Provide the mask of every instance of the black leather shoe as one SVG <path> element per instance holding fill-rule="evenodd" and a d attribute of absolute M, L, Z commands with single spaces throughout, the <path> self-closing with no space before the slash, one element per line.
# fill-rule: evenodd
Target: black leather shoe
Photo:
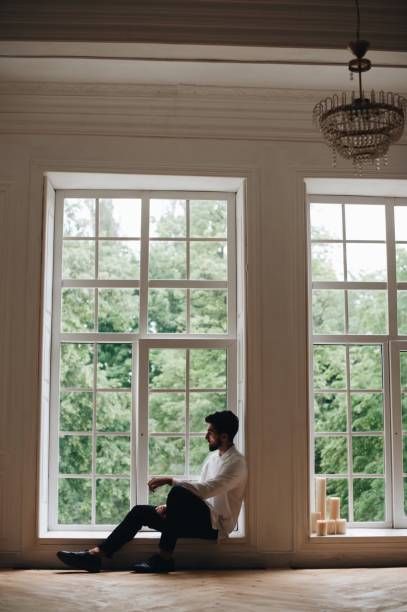
<path fill-rule="evenodd" d="M 153 556 L 147 560 L 143 562 L 137 563 L 133 566 L 133 571 L 136 573 L 166 573 L 174 571 L 174 559 L 167 560 L 163 559 L 159 554 Z"/>
<path fill-rule="evenodd" d="M 77 569 L 82 569 L 92 573 L 100 572 L 101 566 L 101 560 L 100 556 L 90 554 L 88 551 L 71 552 L 65 551 L 58 551 L 57 556 L 62 562 L 72 568 Z"/>

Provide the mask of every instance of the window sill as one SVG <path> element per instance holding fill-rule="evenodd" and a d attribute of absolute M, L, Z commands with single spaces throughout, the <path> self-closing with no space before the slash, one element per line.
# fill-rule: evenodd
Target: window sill
<path fill-rule="evenodd" d="M 103 539 L 108 537 L 112 530 L 108 531 L 49 531 L 44 533 L 39 536 L 39 540 L 87 540 Z M 141 531 L 132 539 L 139 540 L 155 540 L 159 539 L 161 535 L 160 532 L 152 531 Z M 242 531 L 234 531 L 228 536 L 230 537 L 217 541 L 223 543 L 231 540 L 240 541 L 246 537 Z"/>
<path fill-rule="evenodd" d="M 348 528 L 346 534 L 342 535 L 316 536 L 318 535 L 313 534 L 309 537 L 313 541 L 338 541 L 357 538 L 363 539 L 368 538 L 406 538 L 407 536 L 407 529 L 402 528 L 400 529 L 366 529 Z"/>

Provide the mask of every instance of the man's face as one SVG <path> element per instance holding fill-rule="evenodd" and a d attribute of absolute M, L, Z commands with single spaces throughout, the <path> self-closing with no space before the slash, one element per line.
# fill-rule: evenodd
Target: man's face
<path fill-rule="evenodd" d="M 213 451 L 217 450 L 220 446 L 221 442 L 221 438 L 220 436 L 213 427 L 212 424 L 208 424 L 207 432 L 205 438 L 207 441 L 209 445 L 209 451 Z"/>

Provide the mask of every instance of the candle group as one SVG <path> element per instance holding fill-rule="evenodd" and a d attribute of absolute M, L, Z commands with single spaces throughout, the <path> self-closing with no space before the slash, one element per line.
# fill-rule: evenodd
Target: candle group
<path fill-rule="evenodd" d="M 315 512 L 311 512 L 310 523 L 311 533 L 315 533 L 319 536 L 334 535 L 344 535 L 346 532 L 346 520 L 340 517 L 340 497 L 326 497 L 326 478 L 320 477 L 315 478 Z"/>

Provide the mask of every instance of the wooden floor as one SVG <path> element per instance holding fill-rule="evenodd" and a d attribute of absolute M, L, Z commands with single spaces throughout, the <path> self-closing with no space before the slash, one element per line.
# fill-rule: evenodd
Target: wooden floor
<path fill-rule="evenodd" d="M 10 612 L 27 610 L 35 612 L 83 612 L 103 610 L 107 612 L 170 611 L 178 612 L 235 611 L 252 612 L 258 610 L 289 612 L 294 611 L 306 612 L 311 611 L 325 612 L 344 611 L 407 611 L 407 568 L 382 568 L 364 569 L 275 570 L 193 571 L 176 572 L 168 575 L 137 575 L 127 572 L 103 572 L 95 574 L 65 570 L 0 570 L 0 610 Z"/>

